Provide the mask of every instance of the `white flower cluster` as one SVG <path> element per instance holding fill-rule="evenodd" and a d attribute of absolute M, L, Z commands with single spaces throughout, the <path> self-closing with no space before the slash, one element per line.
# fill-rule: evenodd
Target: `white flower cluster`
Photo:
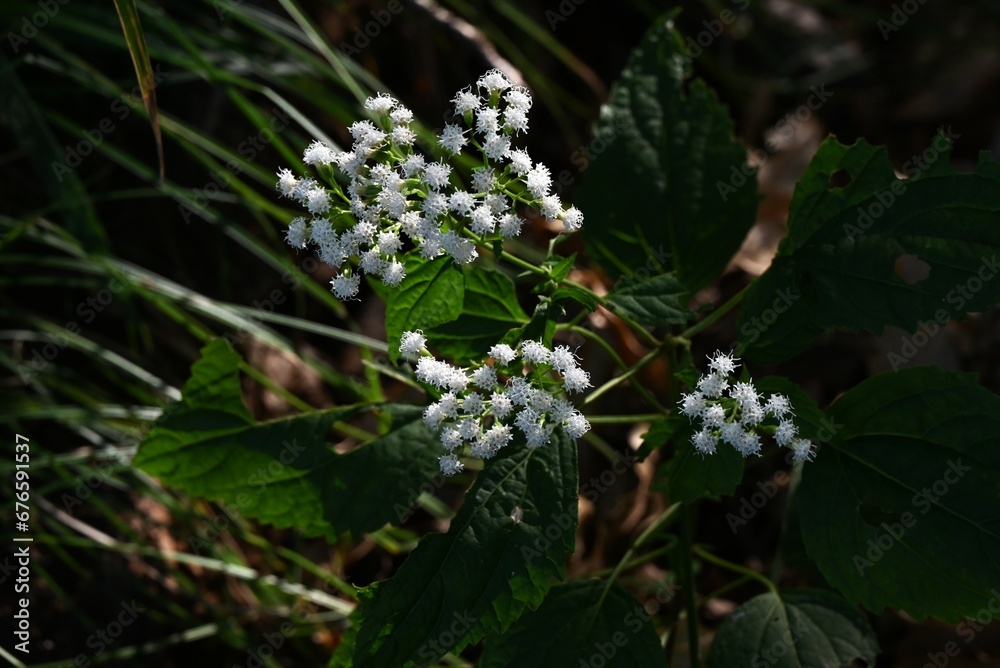
<path fill-rule="evenodd" d="M 793 449 L 795 461 L 812 460 L 815 454 L 812 441 L 797 437 L 797 429 L 791 419 L 794 414 L 787 396 L 772 393 L 762 404 L 763 398 L 749 381 L 730 383 L 730 377 L 735 371 L 738 365 L 732 355 L 717 352 L 709 361 L 710 373 L 699 378 L 696 392 L 682 395 L 680 412 L 687 417 L 700 419 L 702 428 L 691 438 L 696 450 L 704 454 L 713 454 L 720 440 L 730 444 L 744 456 L 759 455 L 761 447 L 760 432 L 772 434 L 779 445 Z M 769 417 L 777 421 L 777 426 L 764 424 Z"/>
<path fill-rule="evenodd" d="M 554 430 L 561 426 L 570 437 L 578 439 L 591 429 L 589 422 L 571 403 L 555 395 L 582 391 L 591 386 L 589 374 L 578 367 L 575 355 L 565 345 L 550 349 L 536 341 L 524 341 L 516 349 L 504 344 L 494 345 L 488 353 L 494 362 L 463 369 L 423 354 L 426 341 L 422 332 L 404 332 L 400 344 L 401 355 L 417 362 L 415 372 L 418 379 L 444 392 L 439 400 L 428 406 L 424 413 L 424 422 L 429 428 L 439 431 L 441 441 L 448 453 L 439 458 L 441 472 L 448 477 L 464 469 L 457 453 L 468 443 L 471 457 L 490 459 L 513 438 L 515 427 L 523 433 L 528 447 L 539 447 L 548 443 Z"/>
<path fill-rule="evenodd" d="M 327 185 L 310 178 L 298 178 L 288 169 L 278 170 L 278 190 L 307 209 L 312 218 L 296 217 L 287 229 L 287 243 L 298 249 L 314 243 L 323 261 L 337 268 L 347 265 L 331 282 L 333 292 L 341 299 L 352 299 L 358 292 L 361 277 L 353 272 L 352 262 L 364 273 L 379 276 L 385 285 L 398 286 L 405 276 L 405 266 L 397 259 L 408 237 L 427 260 L 446 254 L 462 265 L 477 258 L 476 242 L 484 243 L 519 236 L 523 222 L 514 209 L 515 199 L 536 207 L 548 218 L 562 220 L 566 233 L 581 229 L 584 215 L 574 206 L 564 210 L 559 197 L 551 192 L 552 180 L 548 167 L 533 161 L 524 150 L 512 148 L 512 137 L 527 130 L 531 96 L 525 88 L 514 86 L 502 72 L 493 69 L 478 80 L 476 87 L 458 92 L 452 102 L 464 125 L 447 123 L 437 140 L 445 153 L 454 155 L 470 144 L 483 154 L 483 166 L 472 173 L 472 192 L 454 184 L 449 163 L 430 160 L 413 148 L 417 136 L 410 127 L 414 114 L 385 94 L 367 100 L 365 105 L 377 121 L 359 121 L 348 127 L 354 141 L 351 151 L 337 152 L 316 140 L 304 151 L 304 162 L 317 168 Z M 350 181 L 345 192 L 335 180 L 333 165 Z"/>

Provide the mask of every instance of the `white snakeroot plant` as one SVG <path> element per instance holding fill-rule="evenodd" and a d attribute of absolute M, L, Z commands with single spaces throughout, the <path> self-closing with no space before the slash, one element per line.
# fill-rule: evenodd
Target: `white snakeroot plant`
<path fill-rule="evenodd" d="M 558 196 L 551 193 L 552 181 L 548 167 L 534 162 L 524 150 L 512 148 L 512 139 L 527 132 L 532 99 L 528 89 L 514 85 L 500 70 L 490 70 L 474 86 L 458 92 L 452 101 L 460 123 L 448 123 L 437 137 L 441 156 L 452 158 L 471 145 L 482 155 L 483 167 L 471 173 L 471 192 L 459 185 L 452 166 L 415 150 L 416 134 L 410 127 L 414 114 L 391 97 L 382 93 L 364 103 L 375 119 L 355 122 L 348 129 L 354 141 L 350 151 L 339 152 L 317 140 L 304 151 L 303 162 L 315 168 L 319 179 L 295 176 L 288 168 L 277 171 L 279 195 L 294 200 L 311 214 L 292 219 L 285 237 L 296 250 L 316 246 L 320 259 L 340 271 L 331 281 L 332 292 L 343 301 L 355 298 L 361 286 L 359 273 L 379 277 L 386 286 L 397 287 L 405 280 L 406 270 L 398 255 L 411 243 L 426 260 L 445 255 L 464 265 L 478 258 L 477 247 L 520 235 L 523 222 L 516 209 L 518 203 L 539 209 L 548 219 L 560 219 L 567 234 L 581 229 L 584 215 L 574 207 L 564 209 Z"/>
<path fill-rule="evenodd" d="M 793 449 L 795 461 L 812 460 L 816 453 L 812 441 L 797 437 L 797 428 L 791 419 L 794 414 L 788 398 L 780 394 L 772 394 L 764 401 L 751 382 L 729 382 L 739 365 L 732 355 L 716 352 L 709 360 L 709 373 L 701 376 L 695 392 L 681 395 L 680 412 L 691 420 L 699 420 L 701 427 L 691 439 L 695 449 L 704 455 L 713 455 L 720 440 L 732 446 L 744 456 L 761 455 L 761 434 L 771 433 L 779 446 Z"/>
<path fill-rule="evenodd" d="M 571 438 L 578 439 L 591 429 L 589 422 L 564 396 L 570 393 L 580 392 L 591 386 L 589 374 L 578 367 L 576 358 L 566 345 L 550 349 L 538 341 L 524 341 L 516 349 L 506 344 L 497 344 L 490 349 L 490 361 L 466 369 L 456 367 L 424 353 L 425 338 L 421 331 L 403 333 L 400 343 L 401 354 L 416 363 L 415 374 L 419 380 L 443 392 L 439 399 L 426 408 L 423 419 L 426 425 L 440 434 L 441 442 L 447 452 L 439 458 L 441 472 L 448 477 L 465 469 L 459 457 L 467 447 L 469 456 L 485 460 L 493 457 L 513 439 L 515 429 L 523 434 L 528 447 L 541 447 L 548 444 L 556 428 L 561 427 Z"/>

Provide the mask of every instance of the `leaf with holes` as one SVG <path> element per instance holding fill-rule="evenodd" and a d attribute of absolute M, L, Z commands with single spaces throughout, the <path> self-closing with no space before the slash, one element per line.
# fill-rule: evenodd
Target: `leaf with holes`
<path fill-rule="evenodd" d="M 796 499 L 804 544 L 829 583 L 851 600 L 877 613 L 887 607 L 902 609 L 917 620 L 932 616 L 951 622 L 973 615 L 987 604 L 991 589 L 1000 589 L 1000 514 L 996 511 L 1000 492 L 1000 398 L 976 384 L 976 375 L 951 373 L 928 366 L 870 378 L 839 398 L 829 412 L 837 429 L 833 438 L 803 470 L 803 477 Z"/>
<path fill-rule="evenodd" d="M 734 666 L 745 666 L 777 668 L 801 668 L 875 665 L 879 647 L 876 638 L 865 617 L 841 597 L 831 592 L 813 589 L 797 589 L 778 593 L 761 594 L 740 606 L 722 625 L 713 641 L 707 661 L 708 668 L 730 668 Z"/>
<path fill-rule="evenodd" d="M 962 175 L 949 165 L 949 143 L 942 134 L 934 141 L 936 160 L 904 181 L 896 178 L 885 147 L 876 148 L 861 140 L 847 147 L 832 137 L 824 142 L 796 189 L 789 216 L 788 233 L 769 269 L 753 283 L 740 308 L 740 342 L 749 358 L 771 364 L 803 351 L 815 336 L 835 326 L 880 334 L 887 325 L 931 336 L 950 320 L 964 320 L 970 311 L 983 310 L 1000 300 L 1000 257 L 1000 165 L 984 155 L 976 172 Z M 888 358 L 892 368 L 899 369 L 917 350 L 905 347 Z M 845 187 L 830 188 L 830 179 L 840 171 L 851 177 Z"/>

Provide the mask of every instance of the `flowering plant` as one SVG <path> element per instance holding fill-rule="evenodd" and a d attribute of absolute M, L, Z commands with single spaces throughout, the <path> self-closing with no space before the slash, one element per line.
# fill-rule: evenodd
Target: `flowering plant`
<path fill-rule="evenodd" d="M 141 446 L 135 464 L 182 487 L 220 497 L 235 493 L 229 482 L 274 454 L 273 441 L 294 434 L 312 447 L 279 492 L 250 511 L 251 517 L 332 539 L 404 523 L 419 498 L 410 492 L 439 472 L 453 483 L 471 485 L 445 533 L 424 536 L 392 578 L 362 590 L 332 665 L 423 666 L 483 641 L 481 666 L 536 665 L 543 641 L 558 665 L 664 665 L 684 616 L 692 666 L 700 662 L 697 562 L 731 572 L 766 589 L 721 624 L 707 659 L 710 666 L 759 665 L 796 655 L 807 665 L 874 664 L 878 645 L 859 604 L 875 612 L 887 606 L 954 621 L 979 609 L 978 593 L 996 584 L 1000 533 L 978 490 L 1000 490 L 1000 448 L 986 424 L 1000 414 L 1000 401 L 965 375 L 924 367 L 877 375 L 848 391 L 825 411 L 801 388 L 782 377 L 752 377 L 738 362 L 777 363 L 801 351 L 834 326 L 879 332 L 888 324 L 913 330 L 959 282 L 981 274 L 980 249 L 999 244 L 992 224 L 945 229 L 926 209 L 983 220 L 998 209 L 1000 170 L 987 160 L 973 176 L 937 165 L 861 237 L 843 233 L 855 210 L 897 185 L 888 159 L 863 141 L 848 147 L 828 138 L 796 190 L 786 238 L 767 272 L 726 301 L 692 313 L 692 298 L 721 275 L 753 223 L 757 197 L 752 187 L 733 186 L 729 175 L 746 160 L 721 103 L 700 83 L 686 89 L 687 66 L 680 39 L 669 21 L 652 28 L 616 85 L 594 134 L 609 149 L 588 173 L 578 207 L 563 205 L 549 169 L 513 144 L 528 132 L 532 95 L 496 69 L 453 97 L 454 121 L 444 125 L 431 152 L 420 152 L 414 114 L 388 95 L 378 93 L 363 105 L 372 117 L 349 126 L 350 151 L 315 141 L 303 153 L 308 172 L 278 171 L 277 191 L 309 213 L 290 219 L 286 239 L 297 252 L 313 251 L 337 272 L 329 284 L 339 300 L 356 300 L 370 291 L 384 299 L 388 355 L 394 366 L 369 360 L 372 369 L 420 392 L 416 405 L 378 400 L 257 425 L 238 401 L 238 357 L 219 341 L 206 348 L 180 403 Z M 790 454 L 796 534 L 826 589 L 789 589 L 694 542 L 692 508 L 737 493 L 748 462 L 765 461 L 771 442 Z M 619 457 L 659 462 L 657 484 L 669 501 L 601 580 L 567 577 L 566 560 L 577 547 L 581 442 L 608 456 L 617 481 Z M 618 579 L 623 571 L 664 555 L 676 577 L 640 606 Z M 374 413 L 381 431 L 345 455 L 322 446 L 326 428 Z M 572 279 L 577 254 L 561 257 L 555 250 L 580 232 L 589 257 L 617 281 L 608 293 Z M 738 308 L 740 338 L 701 366 L 696 338 Z M 619 322 L 645 351 L 629 364 L 584 322 L 593 317 Z M 916 291 L 892 272 L 903 243 L 938 266 Z M 546 221 L 558 231 L 545 252 L 520 253 L 527 218 Z M 226 433 L 200 428 L 206 397 L 213 398 Z M 976 309 L 998 299 L 992 284 L 962 303 Z M 201 444 L 223 468 L 190 460 L 191 444 Z M 640 426 L 641 442 L 629 448 L 620 426 Z M 594 414 L 595 405 L 627 405 L 623 415 Z M 668 378 L 656 386 L 643 377 L 656 363 Z M 534 289 L 529 314 L 514 278 Z M 960 541 L 972 555 L 954 561 L 947 548 Z M 853 178 L 843 189 L 828 186 L 839 169 Z M 625 402 L 610 394 L 628 384 L 635 390 Z M 606 429 L 615 435 L 617 449 L 596 433 Z M 726 518 L 733 531 L 753 517 Z M 635 257 L 648 258 L 645 276 L 636 270 Z M 663 550 L 635 553 L 662 538 Z M 676 521 L 677 536 L 663 538 Z"/>

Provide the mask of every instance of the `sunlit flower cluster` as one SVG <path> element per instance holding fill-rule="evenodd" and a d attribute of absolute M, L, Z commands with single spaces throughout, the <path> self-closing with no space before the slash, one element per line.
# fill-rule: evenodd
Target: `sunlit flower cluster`
<path fill-rule="evenodd" d="M 379 277 L 387 286 L 398 286 L 407 273 L 399 257 L 410 241 L 424 259 L 445 255 L 464 265 L 479 256 L 476 246 L 519 235 L 524 222 L 516 213 L 515 202 L 536 207 L 546 218 L 562 220 L 565 232 L 580 230 L 584 216 L 574 207 L 564 209 L 558 195 L 552 193 L 552 179 L 548 168 L 511 144 L 513 138 L 527 131 L 532 98 L 526 88 L 516 86 L 499 70 L 491 70 L 479 79 L 475 86 L 458 92 L 452 101 L 459 122 L 446 124 L 437 139 L 442 152 L 449 158 L 470 147 L 483 154 L 483 166 L 471 172 L 471 190 L 463 189 L 448 162 L 429 158 L 415 149 L 416 133 L 410 128 L 414 115 L 393 98 L 384 94 L 368 99 L 365 105 L 375 120 L 358 121 L 348 128 L 354 142 L 350 151 L 339 152 L 316 140 L 304 151 L 304 163 L 314 166 L 322 182 L 310 177 L 300 178 L 287 169 L 278 170 L 277 190 L 305 208 L 310 216 L 295 217 L 285 234 L 289 244 L 298 249 L 315 246 L 321 260 L 341 270 L 331 282 L 333 292 L 342 300 L 355 298 L 360 286 L 360 273 Z M 335 178 L 338 171 L 347 183 L 346 188 Z"/>
<path fill-rule="evenodd" d="M 459 368 L 430 356 L 424 348 L 427 341 L 420 331 L 403 333 L 399 349 L 403 356 L 416 362 L 415 374 L 418 379 L 442 392 L 441 397 L 425 409 L 423 420 L 428 427 L 439 432 L 441 441 L 447 453 L 439 458 L 441 472 L 448 477 L 464 469 L 459 457 L 468 446 L 468 456 L 488 460 L 514 438 L 515 428 L 522 433 L 528 447 L 540 447 L 547 444 L 556 428 L 560 427 L 573 439 L 581 438 L 590 428 L 590 423 L 561 395 L 583 391 L 591 386 L 589 374 L 578 367 L 576 356 L 565 345 L 550 349 L 538 341 L 524 341 L 515 348 L 502 343 L 493 346 L 489 352 L 492 363 L 484 363 L 467 368 Z"/>
<path fill-rule="evenodd" d="M 695 449 L 704 454 L 713 454 L 720 440 L 734 446 L 744 457 L 761 454 L 761 433 L 772 434 L 778 445 L 793 449 L 795 461 L 812 460 L 815 454 L 813 442 L 797 437 L 797 428 L 791 419 L 794 414 L 788 398 L 780 394 L 771 394 L 766 400 L 756 390 L 751 382 L 730 382 L 738 365 L 732 354 L 717 353 L 709 359 L 709 373 L 700 378 L 695 392 L 682 395 L 680 412 L 689 418 L 700 420 L 701 427 L 692 438 Z"/>

